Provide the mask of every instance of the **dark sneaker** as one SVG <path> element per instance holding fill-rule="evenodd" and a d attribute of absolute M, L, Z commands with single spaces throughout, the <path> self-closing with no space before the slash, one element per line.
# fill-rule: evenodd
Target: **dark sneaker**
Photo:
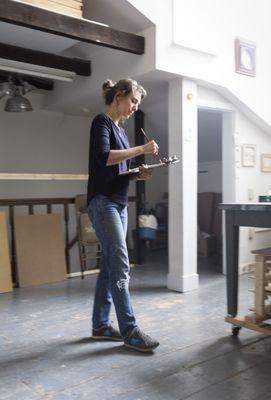
<path fill-rule="evenodd" d="M 154 350 L 155 348 L 159 346 L 159 342 L 153 339 L 148 335 L 144 333 L 137 327 L 135 327 L 132 331 L 129 336 L 124 339 L 124 345 L 133 349 L 143 352 L 150 352 Z"/>
<path fill-rule="evenodd" d="M 93 339 L 102 340 L 122 341 L 123 341 L 123 339 L 118 330 L 115 329 L 110 325 L 106 327 L 103 327 L 97 330 L 95 329 L 92 330 L 92 337 Z"/>

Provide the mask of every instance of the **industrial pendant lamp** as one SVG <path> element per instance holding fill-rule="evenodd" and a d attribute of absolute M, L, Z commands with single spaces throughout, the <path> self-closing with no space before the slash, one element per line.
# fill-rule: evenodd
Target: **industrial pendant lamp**
<path fill-rule="evenodd" d="M 5 106 L 4 111 L 11 112 L 21 112 L 32 111 L 33 109 L 31 104 L 29 100 L 25 97 L 23 97 L 18 86 L 16 88 L 6 102 Z"/>

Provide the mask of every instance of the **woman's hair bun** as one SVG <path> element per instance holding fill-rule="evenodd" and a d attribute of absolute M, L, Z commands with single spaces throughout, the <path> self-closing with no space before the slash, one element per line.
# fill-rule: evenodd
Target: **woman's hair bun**
<path fill-rule="evenodd" d="M 146 95 L 147 94 L 145 89 L 134 80 L 130 78 L 125 78 L 127 79 L 122 79 L 117 82 L 118 83 L 114 83 L 109 79 L 108 79 L 103 83 L 102 87 L 104 100 L 106 105 L 110 105 L 113 102 L 116 95 L 120 95 L 120 96 L 124 97 L 132 93 L 138 92 L 141 96 L 142 100 Z"/>
<path fill-rule="evenodd" d="M 114 82 L 113 84 L 112 80 L 108 79 L 105 81 L 104 82 L 102 86 L 102 90 L 104 91 L 108 91 L 106 90 L 113 88 L 114 86 Z"/>

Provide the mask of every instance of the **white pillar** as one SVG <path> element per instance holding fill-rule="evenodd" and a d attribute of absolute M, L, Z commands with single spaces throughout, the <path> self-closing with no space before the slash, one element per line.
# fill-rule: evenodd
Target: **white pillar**
<path fill-rule="evenodd" d="M 181 161 L 180 163 L 169 167 L 169 261 L 168 288 L 174 290 L 182 292 L 198 289 L 197 259 L 197 170 L 198 166 L 197 141 L 197 86 L 194 82 L 183 79 L 177 79 L 169 82 L 169 114 L 168 147 L 170 156 L 177 155 Z"/>

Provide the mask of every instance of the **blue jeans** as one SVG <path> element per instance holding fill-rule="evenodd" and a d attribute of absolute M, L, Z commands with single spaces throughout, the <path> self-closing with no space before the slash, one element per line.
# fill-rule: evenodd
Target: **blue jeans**
<path fill-rule="evenodd" d="M 129 290 L 130 268 L 127 248 L 126 244 L 127 224 L 127 207 L 112 201 L 108 197 L 101 195 L 97 195 L 91 201 L 88 207 L 88 213 L 102 248 L 102 266 L 97 281 L 95 295 L 92 321 L 93 325 L 93 329 L 99 329 L 100 327 L 109 325 L 109 316 L 111 304 L 113 299 L 121 335 L 125 338 L 136 325 L 136 322 L 132 306 Z"/>

